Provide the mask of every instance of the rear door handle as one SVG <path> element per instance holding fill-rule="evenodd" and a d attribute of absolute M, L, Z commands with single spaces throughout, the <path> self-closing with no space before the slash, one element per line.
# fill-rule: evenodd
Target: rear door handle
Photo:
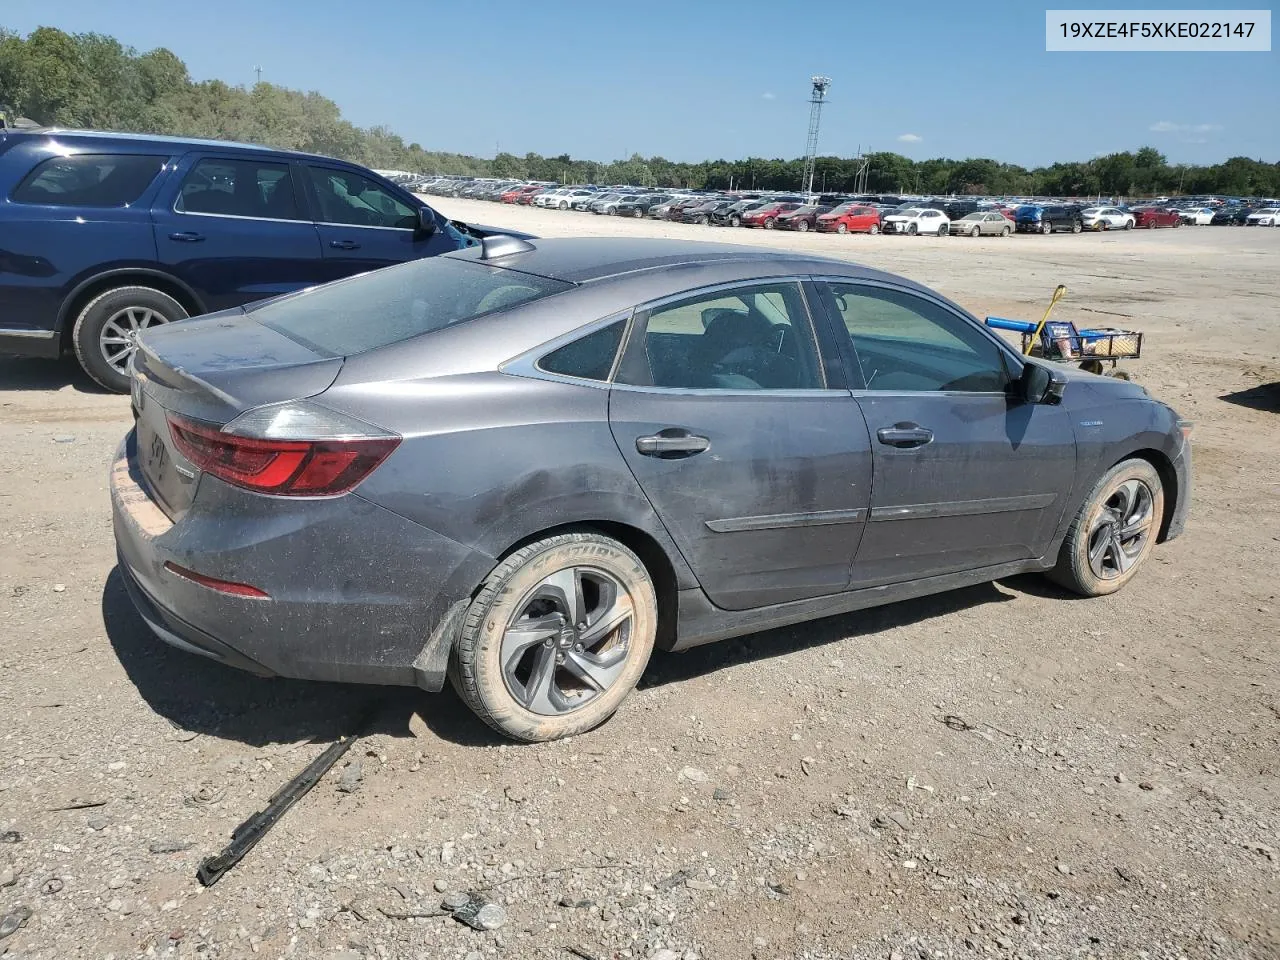
<path fill-rule="evenodd" d="M 929 443 L 934 439 L 933 431 L 911 422 L 902 422 L 889 427 L 880 428 L 877 432 L 877 437 L 880 443 L 898 448 L 912 448 L 922 446 Z"/>
<path fill-rule="evenodd" d="M 708 438 L 683 432 L 679 433 L 664 431 L 656 435 L 644 436 L 635 439 L 636 451 L 643 455 L 670 459 L 692 456 L 707 450 L 711 444 Z"/>
<path fill-rule="evenodd" d="M 193 231 L 184 231 L 182 232 L 176 232 L 169 234 L 169 239 L 179 242 L 200 242 L 205 239 L 204 235 Z"/>
<path fill-rule="evenodd" d="M 358 242 L 351 240 L 331 240 L 328 245 L 332 248 L 342 250 L 352 250 L 359 249 L 360 245 Z"/>

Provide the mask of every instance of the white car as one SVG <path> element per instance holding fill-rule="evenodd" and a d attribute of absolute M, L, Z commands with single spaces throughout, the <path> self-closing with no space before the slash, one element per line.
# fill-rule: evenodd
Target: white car
<path fill-rule="evenodd" d="M 577 202 L 584 200 L 588 200 L 596 195 L 595 191 L 588 190 L 583 188 L 566 188 L 553 198 L 549 196 L 543 206 L 554 209 L 567 210 Z"/>
<path fill-rule="evenodd" d="M 1275 227 L 1280 226 L 1280 207 L 1265 207 L 1255 211 L 1246 218 L 1245 226 L 1268 226 Z"/>
<path fill-rule="evenodd" d="M 1081 210 L 1081 219 L 1084 228 L 1093 230 L 1116 229 L 1128 230 L 1132 229 L 1136 221 L 1134 216 L 1115 207 L 1094 207 Z"/>
<path fill-rule="evenodd" d="M 948 236 L 950 220 L 942 211 L 930 208 L 909 208 L 898 213 L 887 216 L 882 220 L 882 229 L 887 233 L 901 233 L 911 235 L 927 235 Z"/>
<path fill-rule="evenodd" d="M 1183 222 L 1192 225 L 1207 225 L 1211 224 L 1214 214 L 1214 210 L 1207 207 L 1192 207 L 1178 210 L 1178 213 Z"/>

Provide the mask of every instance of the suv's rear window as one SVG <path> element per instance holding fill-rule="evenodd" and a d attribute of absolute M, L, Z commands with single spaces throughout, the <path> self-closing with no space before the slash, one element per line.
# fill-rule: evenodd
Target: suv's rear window
<path fill-rule="evenodd" d="M 563 292 L 574 284 L 450 257 L 434 257 L 418 260 L 329 284 L 247 308 L 254 319 L 326 355 L 348 356 L 396 343 L 455 324 Z"/>
<path fill-rule="evenodd" d="M 11 199 L 16 203 L 107 208 L 125 206 L 136 201 L 154 180 L 167 158 L 159 156 L 102 154 L 78 154 L 49 158 L 38 164 L 14 190 Z"/>

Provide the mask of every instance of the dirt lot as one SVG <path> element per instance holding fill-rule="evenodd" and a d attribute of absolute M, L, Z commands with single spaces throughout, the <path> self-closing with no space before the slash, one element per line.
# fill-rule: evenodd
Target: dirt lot
<path fill-rule="evenodd" d="M 573 957 L 615 958 L 1280 957 L 1280 354 L 1280 230 L 1205 228 L 1124 234 L 986 239 L 817 236 L 699 228 L 443 200 L 449 215 L 551 234 L 672 234 L 817 250 L 900 272 L 934 286 L 981 315 L 1032 316 L 1059 281 L 1071 289 L 1058 314 L 1087 323 L 1132 324 L 1147 331 L 1149 356 L 1130 365 L 1136 379 L 1196 422 L 1195 498 L 1189 527 L 1118 597 L 1076 601 L 1032 576 L 658 658 L 619 715 L 589 736 L 530 748 L 504 745 L 468 716 L 455 697 L 255 679 L 159 645 L 134 615 L 115 572 L 106 482 L 109 457 L 130 423 L 127 398 L 99 394 L 67 364 L 0 360 L 0 916 L 21 904 L 34 912 L 24 928 L 0 942 L 3 957 Z M 208 891 L 194 881 L 195 865 L 311 758 L 371 700 L 382 704 L 375 734 L 352 751 L 362 779 L 335 770 L 234 872 Z M 386 914 L 433 913 L 446 890 L 490 888 L 508 914 L 498 931 L 478 934 L 447 918 L 390 919 Z"/>

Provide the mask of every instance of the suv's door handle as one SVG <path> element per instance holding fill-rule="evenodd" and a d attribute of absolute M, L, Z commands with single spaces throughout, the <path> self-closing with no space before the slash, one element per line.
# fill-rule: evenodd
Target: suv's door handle
<path fill-rule="evenodd" d="M 911 422 L 902 422 L 889 427 L 880 428 L 877 432 L 877 438 L 883 444 L 899 448 L 909 448 L 922 446 L 931 442 L 934 438 L 933 431 Z"/>
<path fill-rule="evenodd" d="M 185 231 L 183 232 L 176 232 L 169 234 L 169 239 L 180 242 L 200 242 L 205 239 L 204 235 L 193 231 Z"/>
<path fill-rule="evenodd" d="M 711 443 L 708 438 L 683 432 L 677 433 L 664 432 L 659 434 L 639 437 L 635 442 L 637 452 L 643 455 L 670 458 L 684 457 L 695 455 L 708 449 Z"/>
<path fill-rule="evenodd" d="M 350 240 L 330 240 L 329 247 L 341 250 L 355 250 L 361 246 L 358 242 Z"/>

